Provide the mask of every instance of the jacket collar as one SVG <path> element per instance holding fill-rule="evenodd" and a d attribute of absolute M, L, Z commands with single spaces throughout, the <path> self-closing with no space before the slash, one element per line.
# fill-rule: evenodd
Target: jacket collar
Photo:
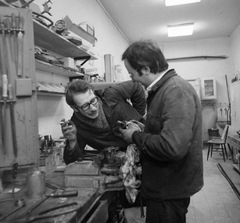
<path fill-rule="evenodd" d="M 148 93 L 153 92 L 154 92 L 163 85 L 166 81 L 172 77 L 177 75 L 177 74 L 174 69 L 170 69 L 170 70 L 166 72 L 162 78 L 153 86 L 152 87 L 150 92 Z"/>

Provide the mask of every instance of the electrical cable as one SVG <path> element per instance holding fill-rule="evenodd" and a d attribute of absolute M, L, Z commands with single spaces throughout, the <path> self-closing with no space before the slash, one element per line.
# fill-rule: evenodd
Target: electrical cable
<path fill-rule="evenodd" d="M 218 162 L 217 167 L 218 167 L 220 171 L 229 183 L 235 193 L 239 200 L 240 200 L 240 193 L 236 187 L 226 173 L 220 164 Z"/>

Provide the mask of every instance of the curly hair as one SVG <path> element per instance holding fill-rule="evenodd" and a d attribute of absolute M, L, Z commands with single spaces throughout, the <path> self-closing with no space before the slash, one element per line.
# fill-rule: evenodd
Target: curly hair
<path fill-rule="evenodd" d="M 85 93 L 89 90 L 95 91 L 92 85 L 85 81 L 81 80 L 75 80 L 70 82 L 69 82 L 65 89 L 65 93 L 66 101 L 69 106 L 74 106 L 75 104 L 73 100 L 73 96 L 79 93 Z"/>

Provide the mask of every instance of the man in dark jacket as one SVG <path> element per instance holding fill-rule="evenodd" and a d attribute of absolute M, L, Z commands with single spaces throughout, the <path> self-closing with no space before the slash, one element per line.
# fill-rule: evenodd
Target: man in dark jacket
<path fill-rule="evenodd" d="M 100 151 L 107 147 L 115 146 L 125 150 L 128 144 L 120 137 L 118 121 L 127 121 L 133 119 L 143 122 L 144 121 L 143 116 L 145 112 L 146 102 L 143 88 L 142 88 L 141 84 L 130 81 L 119 83 L 102 90 L 98 90 L 94 92 L 93 85 L 81 80 L 76 80 L 68 85 L 66 93 L 66 103 L 72 108 L 74 112 L 69 125 L 69 120 L 62 125 L 63 134 L 67 140 L 66 141 L 66 146 L 64 152 L 64 160 L 66 164 L 73 162 L 83 157 L 85 145 L 88 145 L 97 150 Z M 127 100 L 127 98 L 131 100 L 132 106 Z"/>
<path fill-rule="evenodd" d="M 66 102 L 74 111 L 71 120 L 67 121 L 62 124 L 62 130 L 63 134 L 66 139 L 66 146 L 64 150 L 64 160 L 66 164 L 73 162 L 83 157 L 85 152 L 84 148 L 87 145 L 101 152 L 105 147 L 118 147 L 125 151 L 128 145 L 128 143 L 120 137 L 119 126 L 118 121 L 127 121 L 135 119 L 141 122 L 145 122 L 143 116 L 145 113 L 146 103 L 144 90 L 141 84 L 130 81 L 115 84 L 102 90 L 94 90 L 92 85 L 82 80 L 77 80 L 72 82 L 67 86 L 66 93 Z M 129 207 L 134 206 L 140 206 L 137 202 L 133 205 L 129 205 L 125 197 L 121 196 L 124 201 L 123 205 L 128 213 L 132 213 L 134 211 L 134 213 L 138 213 L 140 221 L 138 222 L 142 222 L 145 220 L 140 218 L 140 212 L 139 207 L 137 212 Z M 127 222 L 131 222 L 130 218 L 125 215 Z"/>
<path fill-rule="evenodd" d="M 202 113 L 200 101 L 194 88 L 185 80 L 178 76 L 174 69 L 168 71 L 168 64 L 157 44 L 149 40 L 142 40 L 131 44 L 123 54 L 122 58 L 129 73 L 133 81 L 142 83 L 148 92 L 147 105 L 147 115 L 144 132 L 140 132 L 134 125 L 129 124 L 127 129 L 121 129 L 122 137 L 129 143 L 134 143 L 141 149 L 142 159 L 142 178 L 141 193 L 146 202 L 147 209 L 146 218 L 146 223 L 186 223 L 186 215 L 190 201 L 190 197 L 197 192 L 203 187 L 202 130 Z"/>

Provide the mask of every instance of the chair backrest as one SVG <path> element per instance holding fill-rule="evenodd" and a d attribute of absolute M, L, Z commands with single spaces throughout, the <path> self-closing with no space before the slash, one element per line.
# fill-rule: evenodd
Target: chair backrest
<path fill-rule="evenodd" d="M 225 143 L 227 138 L 228 133 L 229 125 L 226 125 L 221 136 L 221 138 Z"/>

